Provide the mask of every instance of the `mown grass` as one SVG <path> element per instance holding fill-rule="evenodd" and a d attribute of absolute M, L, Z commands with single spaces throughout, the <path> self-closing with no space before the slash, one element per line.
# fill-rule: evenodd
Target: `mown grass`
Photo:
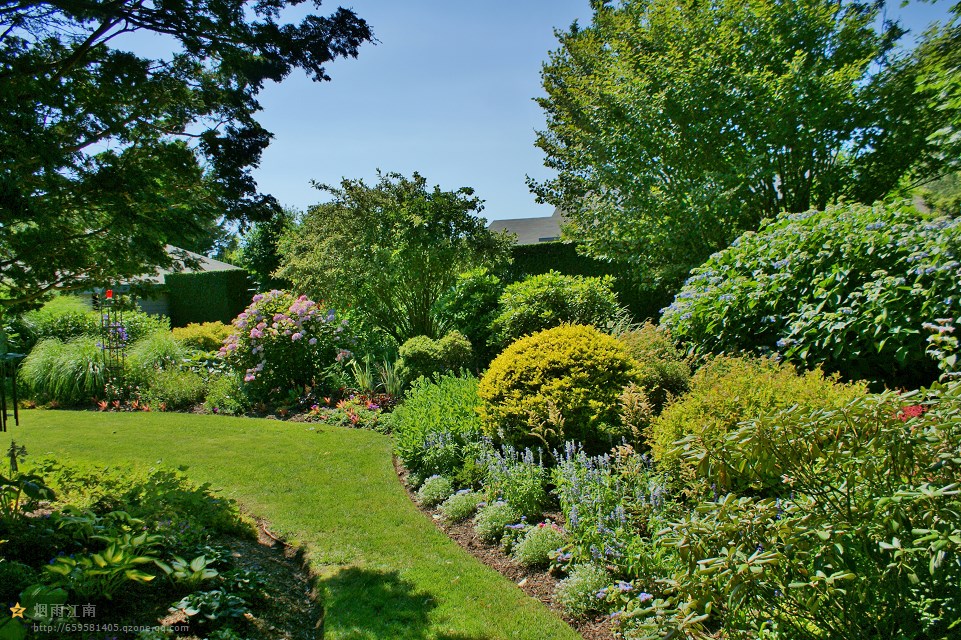
<path fill-rule="evenodd" d="M 570 627 L 499 574 L 481 564 L 442 534 L 410 503 L 393 470 L 390 438 L 372 432 L 265 420 L 181 414 L 131 414 L 32 410 L 21 413 L 21 426 L 12 428 L 0 441 L 5 451 L 11 438 L 26 446 L 30 457 L 53 456 L 61 460 L 104 465 L 159 465 L 182 467 L 193 480 L 210 483 L 254 514 L 267 519 L 275 532 L 305 546 L 311 566 L 321 575 L 327 590 L 326 639 L 472 640 L 510 638 L 538 640 L 579 638 Z"/>

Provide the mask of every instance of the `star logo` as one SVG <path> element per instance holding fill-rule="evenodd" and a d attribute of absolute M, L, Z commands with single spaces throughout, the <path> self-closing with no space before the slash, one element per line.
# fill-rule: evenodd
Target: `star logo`
<path fill-rule="evenodd" d="M 23 619 L 26 609 L 17 602 L 14 606 L 9 609 L 12 613 L 12 618 L 19 618 Z"/>

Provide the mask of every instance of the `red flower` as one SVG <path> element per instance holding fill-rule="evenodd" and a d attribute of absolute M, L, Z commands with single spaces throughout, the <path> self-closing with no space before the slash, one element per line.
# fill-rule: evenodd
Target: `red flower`
<path fill-rule="evenodd" d="M 901 411 L 896 415 L 901 421 L 905 422 L 912 418 L 920 417 L 927 409 L 927 407 L 920 405 L 910 405 L 912 406 L 903 407 Z"/>

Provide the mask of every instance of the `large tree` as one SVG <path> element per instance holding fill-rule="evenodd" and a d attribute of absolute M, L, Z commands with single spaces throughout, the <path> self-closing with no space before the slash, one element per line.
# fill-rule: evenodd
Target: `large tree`
<path fill-rule="evenodd" d="M 447 192 L 436 186 L 428 188 L 425 178 L 416 173 L 410 178 L 391 172 L 379 175 L 378 183 L 372 187 L 359 180 L 343 180 L 340 187 L 316 185 L 333 196 L 331 201 L 310 208 L 301 223 L 285 234 L 281 242 L 282 267 L 276 274 L 293 282 L 296 290 L 341 307 L 351 307 L 399 343 L 419 334 L 437 338 L 439 329 L 435 306 L 441 294 L 454 285 L 457 274 L 476 267 L 491 266 L 508 258 L 511 239 L 487 230 L 484 219 L 473 215 L 482 211 L 482 203 L 469 187 Z"/>
<path fill-rule="evenodd" d="M 564 208 L 571 220 L 566 232 L 596 257 L 633 262 L 646 279 L 676 284 L 691 267 L 779 210 L 803 211 L 841 197 L 870 202 L 887 194 L 912 167 L 937 165 L 936 141 L 928 136 L 939 128 L 939 112 L 931 106 L 931 90 L 919 90 L 917 61 L 894 47 L 903 32 L 896 24 L 879 21 L 879 4 L 831 0 L 710 0 L 623 0 L 619 2 L 596 0 L 591 26 L 558 33 L 560 48 L 552 53 L 541 74 L 548 97 L 538 100 L 546 112 L 547 127 L 536 140 L 558 177 L 531 185 L 541 199 Z"/>
<path fill-rule="evenodd" d="M 40 300 L 47 292 L 85 287 L 171 265 L 164 245 L 196 242 L 219 219 L 243 222 L 268 218 L 280 208 L 272 197 L 259 193 L 251 174 L 271 136 L 253 117 L 260 108 L 256 96 L 267 81 L 279 81 L 299 67 L 318 80 L 329 80 L 323 65 L 341 56 L 356 56 L 359 46 L 372 38 L 368 25 L 351 11 L 338 9 L 328 17 L 309 15 L 295 25 L 280 20 L 281 11 L 304 0 L 108 0 L 50 0 L 39 2 L 0 0 L 0 305 L 9 306 Z M 135 32 L 159 34 L 172 54 L 154 59 L 131 53 L 118 44 Z"/>

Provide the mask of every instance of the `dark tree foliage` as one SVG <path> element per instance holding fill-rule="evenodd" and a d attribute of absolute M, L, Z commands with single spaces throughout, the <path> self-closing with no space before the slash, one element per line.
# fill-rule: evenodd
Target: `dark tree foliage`
<path fill-rule="evenodd" d="M 49 291 L 81 288 L 171 265 L 164 245 L 196 243 L 218 221 L 268 220 L 280 208 L 272 197 L 260 194 L 251 174 L 271 136 L 253 117 L 260 108 L 256 96 L 267 81 L 280 81 L 297 68 L 318 80 L 329 80 L 324 65 L 340 57 L 355 57 L 361 44 L 373 38 L 366 22 L 341 7 L 328 16 L 308 15 L 295 25 L 281 20 L 281 11 L 303 0 L 115 0 L 104 2 L 65 0 L 31 2 L 0 0 L 0 305 L 11 306 L 39 300 Z M 164 36 L 174 53 L 158 60 L 142 57 L 120 48 L 127 33 L 150 32 Z"/>
<path fill-rule="evenodd" d="M 690 268 L 778 211 L 806 211 L 843 197 L 869 203 L 888 194 L 907 174 L 936 171 L 945 159 L 933 134 L 944 126 L 945 112 L 934 106 L 934 89 L 923 86 L 918 58 L 894 48 L 904 32 L 897 24 L 880 20 L 883 2 L 732 0 L 595 0 L 592 24 L 557 33 L 561 44 L 544 66 L 542 77 L 547 96 L 538 101 L 546 112 L 547 127 L 536 140 L 558 177 L 531 186 L 542 200 L 563 208 L 571 221 L 565 232 L 595 258 L 632 262 L 645 280 L 677 285 Z"/>
<path fill-rule="evenodd" d="M 284 208 L 268 220 L 256 222 L 242 240 L 237 265 L 246 269 L 251 275 L 260 291 L 290 288 L 289 281 L 273 276 L 281 265 L 281 257 L 279 251 L 279 243 L 282 236 L 295 225 L 296 211 Z"/>

